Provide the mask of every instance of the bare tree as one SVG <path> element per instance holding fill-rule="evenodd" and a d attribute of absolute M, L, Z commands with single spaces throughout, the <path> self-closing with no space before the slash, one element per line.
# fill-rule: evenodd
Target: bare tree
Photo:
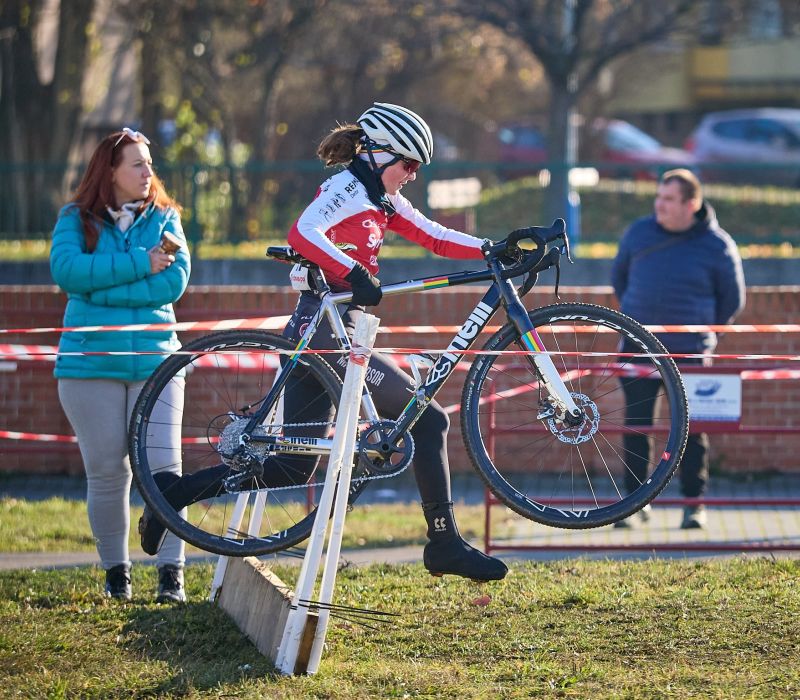
<path fill-rule="evenodd" d="M 1 188 L 3 209 L 0 225 L 8 230 L 25 231 L 41 230 L 52 225 L 55 213 L 63 198 L 63 180 L 72 149 L 78 140 L 82 110 L 81 89 L 88 56 L 88 28 L 94 7 L 94 0 L 75 0 L 59 3 L 58 19 L 45 17 L 45 4 L 39 0 L 5 0 L 0 7 L 0 162 L 10 163 L 13 168 L 9 182 Z M 37 55 L 42 47 L 37 45 L 37 29 L 47 20 L 54 23 L 56 47 L 52 75 L 44 79 Z M 36 163 L 46 166 L 30 170 L 27 166 Z"/>
<path fill-rule="evenodd" d="M 497 27 L 526 46 L 541 63 L 550 88 L 548 139 L 549 161 L 561 167 L 550 188 L 548 205 L 551 215 L 564 215 L 568 189 L 566 164 L 574 159 L 574 145 L 570 143 L 569 130 L 572 115 L 581 93 L 596 80 L 602 68 L 615 59 L 645 45 L 660 41 L 679 30 L 697 3 L 690 0 L 442 0 L 441 7 L 465 17 Z"/>

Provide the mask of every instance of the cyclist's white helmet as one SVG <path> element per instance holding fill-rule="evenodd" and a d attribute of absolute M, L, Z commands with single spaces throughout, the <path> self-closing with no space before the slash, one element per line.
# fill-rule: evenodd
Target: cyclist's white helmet
<path fill-rule="evenodd" d="M 368 138 L 380 145 L 388 145 L 393 152 L 430 165 L 433 149 L 433 141 L 430 129 L 424 120 L 414 112 L 398 105 L 376 102 L 358 118 L 357 123 L 362 127 Z"/>

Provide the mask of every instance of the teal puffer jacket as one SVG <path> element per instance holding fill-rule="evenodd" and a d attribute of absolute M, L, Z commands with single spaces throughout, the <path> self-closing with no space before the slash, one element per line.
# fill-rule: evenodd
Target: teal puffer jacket
<path fill-rule="evenodd" d="M 163 271 L 151 275 L 148 251 L 159 243 L 162 232 L 168 231 L 185 242 L 179 214 L 172 208 L 162 209 L 149 205 L 123 234 L 110 220 L 97 221 L 102 226 L 95 252 L 88 253 L 78 209 L 73 205 L 68 205 L 61 210 L 54 230 L 50 259 L 51 276 L 68 297 L 63 326 L 150 324 L 176 322 L 172 303 L 180 298 L 187 286 L 190 272 L 190 260 L 186 244 L 175 255 L 175 262 Z M 132 382 L 145 380 L 165 358 L 164 354 L 68 355 L 60 353 L 123 352 L 167 353 L 180 347 L 175 333 L 167 331 L 109 331 L 105 332 L 66 332 L 62 334 L 54 373 L 57 378 L 106 378 Z"/>

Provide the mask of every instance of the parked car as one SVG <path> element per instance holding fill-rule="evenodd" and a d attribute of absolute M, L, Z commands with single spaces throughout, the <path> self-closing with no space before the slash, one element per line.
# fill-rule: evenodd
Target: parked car
<path fill-rule="evenodd" d="M 654 138 L 626 121 L 597 119 L 588 127 L 581 130 L 579 137 L 579 160 L 598 165 L 603 176 L 610 177 L 633 177 L 639 179 L 655 179 L 662 170 L 677 167 L 691 167 L 694 163 L 694 155 L 684 150 L 664 146 Z M 542 131 L 535 127 L 524 125 L 507 125 L 498 130 L 498 157 L 502 162 L 510 164 L 544 164 L 548 160 L 546 137 Z M 530 174 L 531 169 L 514 167 L 510 171 L 515 174 Z"/>
<path fill-rule="evenodd" d="M 723 111 L 706 114 L 685 145 L 695 154 L 703 179 L 739 182 L 764 182 L 796 187 L 800 185 L 800 109 L 778 108 L 753 109 Z M 725 167 L 712 167 L 716 164 L 725 164 Z"/>
<path fill-rule="evenodd" d="M 525 175 L 535 174 L 542 168 L 530 167 L 535 164 L 542 165 L 547 162 L 548 158 L 546 135 L 536 127 L 519 124 L 501 126 L 497 133 L 498 152 L 497 157 L 500 162 L 509 165 L 509 169 L 503 174 L 508 177 L 519 177 Z"/>
<path fill-rule="evenodd" d="M 596 119 L 584 134 L 582 151 L 585 159 L 590 158 L 599 162 L 601 175 L 611 177 L 622 177 L 640 179 L 656 179 L 665 170 L 680 167 L 693 167 L 695 160 L 694 155 L 683 149 L 664 146 L 655 138 L 626 121 L 614 119 Z"/>

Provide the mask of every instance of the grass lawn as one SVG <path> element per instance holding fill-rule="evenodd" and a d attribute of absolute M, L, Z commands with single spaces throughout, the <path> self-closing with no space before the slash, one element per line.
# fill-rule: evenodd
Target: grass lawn
<path fill-rule="evenodd" d="M 125 605 L 101 597 L 102 572 L 94 568 L 37 571 L 0 572 L 0 670 L 2 697 L 49 698 L 95 697 L 278 698 L 381 698 L 388 697 L 469 698 L 791 698 L 800 695 L 800 662 L 797 651 L 800 628 L 800 561 L 743 558 L 703 562 L 659 560 L 630 562 L 575 560 L 544 563 L 514 563 L 506 581 L 480 586 L 454 578 L 431 579 L 419 565 L 344 568 L 339 575 L 335 603 L 402 613 L 397 622 L 374 630 L 333 621 L 319 674 L 312 677 L 282 678 L 242 635 L 222 611 L 205 601 L 212 572 L 211 565 L 193 565 L 187 571 L 188 604 L 174 608 L 150 603 L 156 575 L 152 567 L 135 568 L 135 601 Z M 297 569 L 280 568 L 277 573 L 293 586 Z M 491 597 L 487 605 L 475 604 L 484 595 Z"/>
<path fill-rule="evenodd" d="M 88 521 L 85 501 L 55 497 L 39 501 L 32 501 L 18 498 L 0 497 L 0 552 L 93 551 L 95 547 Z M 372 505 L 358 504 L 348 516 L 343 543 L 344 548 L 371 548 L 425 543 L 426 527 L 420 506 L 416 504 L 388 504 Z M 482 537 L 484 528 L 484 505 L 472 505 L 456 504 L 456 511 L 461 532 L 469 539 Z M 132 507 L 131 512 L 132 530 L 129 545 L 132 551 L 141 551 L 135 527 L 141 513 L 141 507 Z M 499 518 L 493 531 L 497 537 L 507 535 L 510 524 Z"/>
<path fill-rule="evenodd" d="M 0 697 L 5 698 L 221 698 L 378 698 L 391 697 L 466 698 L 800 698 L 800 559 L 741 558 L 695 562 L 690 560 L 513 562 L 506 581 L 479 586 L 456 578 L 432 579 L 420 565 L 344 567 L 337 581 L 336 603 L 402 614 L 394 623 L 375 630 L 333 620 L 320 672 L 314 677 L 283 678 L 218 608 L 206 601 L 213 569 L 210 563 L 187 567 L 188 605 L 173 607 L 154 605 L 155 568 L 144 564 L 134 566 L 134 601 L 124 605 L 102 597 L 103 572 L 95 567 L 32 571 L 0 571 Z M 93 551 L 84 501 L 53 498 L 35 502 L 7 497 L 0 500 L 0 551 Z M 423 521 L 416 504 L 359 505 L 348 515 L 345 547 L 370 547 L 423 542 Z M 482 534 L 483 506 L 458 505 L 463 531 L 471 538 Z M 286 583 L 295 586 L 298 567 L 282 565 L 275 570 Z"/>

